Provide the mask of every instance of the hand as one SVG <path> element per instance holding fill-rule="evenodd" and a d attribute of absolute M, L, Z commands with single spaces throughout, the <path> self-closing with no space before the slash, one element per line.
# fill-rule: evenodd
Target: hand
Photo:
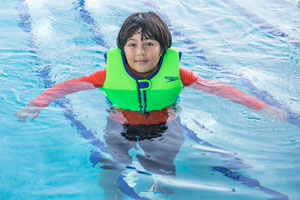
<path fill-rule="evenodd" d="M 272 106 L 267 106 L 260 110 L 260 111 L 267 119 L 272 120 L 274 118 L 275 118 L 282 122 L 283 124 L 288 118 L 288 113 L 276 107 Z"/>
<path fill-rule="evenodd" d="M 38 117 L 39 114 L 43 107 L 38 106 L 33 104 L 29 104 L 29 105 L 19 111 L 14 114 L 19 120 L 19 121 L 24 122 L 26 122 L 27 117 L 31 114 L 32 115 L 30 120 L 32 121 L 33 120 Z"/>

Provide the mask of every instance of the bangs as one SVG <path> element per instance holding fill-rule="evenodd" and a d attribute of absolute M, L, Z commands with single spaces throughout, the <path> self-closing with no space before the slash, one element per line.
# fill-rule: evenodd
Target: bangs
<path fill-rule="evenodd" d="M 152 39 L 156 40 L 156 38 L 151 30 L 145 26 L 142 26 L 138 24 L 135 24 L 137 25 L 131 27 L 127 32 L 126 30 L 125 38 L 127 38 L 127 39 L 131 37 L 135 34 L 140 33 L 141 33 L 141 40 L 143 41 L 145 39 Z M 126 43 L 127 40 L 124 42 Z M 141 31 L 138 30 L 141 29 Z"/>
<path fill-rule="evenodd" d="M 143 40 L 143 39 L 148 40 L 156 40 L 152 33 L 148 30 L 147 29 L 143 31 L 143 28 L 142 31 L 142 42 Z"/>
<path fill-rule="evenodd" d="M 145 26 L 143 30 L 143 27 L 141 27 L 142 31 L 141 36 L 142 34 L 142 36 L 141 40 L 146 39 L 147 39 L 157 40 L 157 36 L 156 38 L 155 36 L 151 30 L 146 27 Z"/>

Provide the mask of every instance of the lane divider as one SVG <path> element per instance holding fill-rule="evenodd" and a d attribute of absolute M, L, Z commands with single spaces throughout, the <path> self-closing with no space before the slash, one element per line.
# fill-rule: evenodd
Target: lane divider
<path fill-rule="evenodd" d="M 236 170 L 248 168 L 254 168 L 251 166 L 243 163 L 242 159 L 236 157 L 229 153 L 223 152 L 221 151 L 225 151 L 222 148 L 214 146 L 203 140 L 199 138 L 195 132 L 184 125 L 182 125 L 182 126 L 186 132 L 189 137 L 199 144 L 204 145 L 210 147 L 212 147 L 212 150 L 204 150 L 207 152 L 216 153 L 225 158 L 226 158 L 225 163 L 226 161 L 227 167 L 221 166 L 212 166 L 212 170 L 213 169 L 236 181 L 238 181 L 248 186 L 248 187 L 256 189 L 261 191 L 272 196 L 272 200 L 288 200 L 289 198 L 288 196 L 275 190 L 271 189 L 261 186 L 259 181 L 258 180 L 247 177 L 238 172 L 231 170 Z M 219 152 L 215 150 L 220 150 L 220 152 Z"/>
<path fill-rule="evenodd" d="M 282 31 L 262 18 L 256 15 L 250 11 L 243 7 L 233 0 L 223 0 L 223 1 L 236 11 L 242 16 L 243 16 L 249 20 L 253 23 L 259 25 L 259 28 L 264 31 L 275 37 L 287 39 L 286 43 L 287 42 L 293 45 L 298 48 L 300 48 L 300 41 L 298 38 L 289 36 L 288 34 Z"/>
<path fill-rule="evenodd" d="M 77 9 L 79 13 L 81 18 L 85 23 L 89 25 L 91 29 L 90 29 L 93 35 L 94 39 L 94 40 L 96 43 L 97 44 L 108 49 L 110 48 L 106 42 L 105 42 L 101 33 L 101 29 L 100 28 L 97 24 L 96 21 L 85 8 L 85 0 L 78 0 L 77 3 L 78 7 Z"/>
<path fill-rule="evenodd" d="M 234 180 L 241 182 L 251 188 L 254 188 L 259 190 L 263 192 L 272 196 L 274 197 L 270 200 L 288 200 L 289 198 L 288 196 L 277 191 L 264 187 L 260 185 L 260 182 L 255 179 L 252 179 L 245 176 L 238 172 L 234 172 L 231 170 L 225 167 L 219 166 L 214 166 L 213 169 L 222 173 L 228 177 Z"/>

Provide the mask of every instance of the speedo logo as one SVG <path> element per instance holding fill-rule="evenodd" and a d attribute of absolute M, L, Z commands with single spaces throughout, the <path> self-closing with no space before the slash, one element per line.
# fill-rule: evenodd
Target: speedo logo
<path fill-rule="evenodd" d="M 179 80 L 179 77 L 165 76 L 165 79 L 169 80 L 166 82 L 170 82 L 174 81 Z"/>

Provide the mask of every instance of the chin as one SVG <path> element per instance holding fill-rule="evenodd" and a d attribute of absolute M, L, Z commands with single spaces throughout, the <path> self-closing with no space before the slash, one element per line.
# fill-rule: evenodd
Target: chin
<path fill-rule="evenodd" d="M 136 71 L 139 73 L 147 73 L 149 71 Z"/>

